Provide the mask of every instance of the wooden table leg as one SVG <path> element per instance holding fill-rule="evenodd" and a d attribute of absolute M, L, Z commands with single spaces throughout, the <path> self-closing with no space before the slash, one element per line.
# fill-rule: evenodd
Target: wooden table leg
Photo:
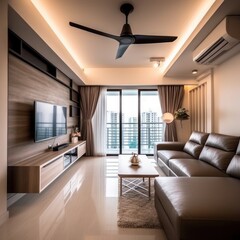
<path fill-rule="evenodd" d="M 122 196 L 122 177 L 120 177 L 120 196 Z"/>
<path fill-rule="evenodd" d="M 149 176 L 149 199 L 151 196 L 151 178 Z"/>

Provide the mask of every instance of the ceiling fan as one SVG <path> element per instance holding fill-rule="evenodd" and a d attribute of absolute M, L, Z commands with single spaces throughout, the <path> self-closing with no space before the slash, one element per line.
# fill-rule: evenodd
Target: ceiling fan
<path fill-rule="evenodd" d="M 119 45 L 118 50 L 116 55 L 116 59 L 117 59 L 123 56 L 123 55 L 127 49 L 131 44 L 148 44 L 155 43 L 172 42 L 178 38 L 175 36 L 167 36 L 145 35 L 136 35 L 132 34 L 132 31 L 130 26 L 128 23 L 128 15 L 133 12 L 134 8 L 132 4 L 126 3 L 121 5 L 120 10 L 126 17 L 126 22 L 123 26 L 120 36 L 118 36 L 107 33 L 90 28 L 73 22 L 69 22 L 69 25 L 80 29 L 86 31 L 99 35 L 113 39 L 119 42 Z"/>

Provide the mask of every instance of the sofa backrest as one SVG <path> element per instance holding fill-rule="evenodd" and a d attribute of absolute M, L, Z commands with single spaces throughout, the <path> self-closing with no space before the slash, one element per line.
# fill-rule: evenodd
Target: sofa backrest
<path fill-rule="evenodd" d="M 220 134 L 212 133 L 208 136 L 208 138 L 203 148 L 199 157 L 199 159 L 206 162 L 223 171 L 227 171 L 226 170 L 231 160 L 235 154 L 238 146 L 239 141 L 239 137 Z"/>
<path fill-rule="evenodd" d="M 207 139 L 209 134 L 201 132 L 193 131 L 189 139 L 184 146 L 183 150 L 194 157 L 194 158 L 198 159 L 201 152 Z"/>
<path fill-rule="evenodd" d="M 226 171 L 227 173 L 228 174 L 232 176 L 233 177 L 240 178 L 240 140 L 238 146 L 236 153 L 232 159 Z"/>

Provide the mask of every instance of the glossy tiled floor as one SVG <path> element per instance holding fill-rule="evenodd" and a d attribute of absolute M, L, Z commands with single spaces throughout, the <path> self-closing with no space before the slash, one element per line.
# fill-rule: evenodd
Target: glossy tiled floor
<path fill-rule="evenodd" d="M 91 158 L 83 157 L 70 168 L 44 191 L 40 194 L 27 194 L 9 208 L 10 217 L 8 221 L 0 227 L 0 240 L 48 240 L 111 240 L 166 240 L 163 230 L 159 229 L 134 229 L 118 228 L 117 223 L 118 189 L 117 167 L 118 165 L 117 158 Z"/>

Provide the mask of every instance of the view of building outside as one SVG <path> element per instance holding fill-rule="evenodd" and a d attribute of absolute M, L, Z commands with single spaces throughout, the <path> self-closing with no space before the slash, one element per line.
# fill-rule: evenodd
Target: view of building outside
<path fill-rule="evenodd" d="M 120 92 L 118 91 L 108 91 L 107 94 L 107 154 L 119 154 L 120 152 Z"/>
<path fill-rule="evenodd" d="M 138 151 L 138 136 L 139 138 L 138 129 L 138 120 L 139 122 L 138 115 L 138 90 L 122 90 L 122 154 L 130 154 L 133 152 L 137 153 Z"/>
<path fill-rule="evenodd" d="M 163 131 L 163 124 L 161 120 L 161 117 L 155 112 L 150 112 L 144 112 L 141 114 L 142 118 L 141 125 L 141 153 L 144 154 L 153 154 L 154 143 L 162 141 Z"/>
<path fill-rule="evenodd" d="M 120 92 L 115 91 L 115 92 L 109 91 L 107 97 L 107 154 L 131 154 L 131 152 L 145 154 L 153 154 L 154 142 L 158 142 L 162 141 L 163 125 L 161 118 L 161 110 L 157 91 L 140 91 L 140 95 L 138 95 L 138 90 L 122 90 L 122 94 L 121 129 L 120 126 Z M 121 143 L 121 150 L 120 147 L 120 141 Z M 140 102 L 138 99 L 140 96 Z M 141 106 L 138 106 L 139 102 Z M 120 129 L 122 130 L 120 134 Z"/>

